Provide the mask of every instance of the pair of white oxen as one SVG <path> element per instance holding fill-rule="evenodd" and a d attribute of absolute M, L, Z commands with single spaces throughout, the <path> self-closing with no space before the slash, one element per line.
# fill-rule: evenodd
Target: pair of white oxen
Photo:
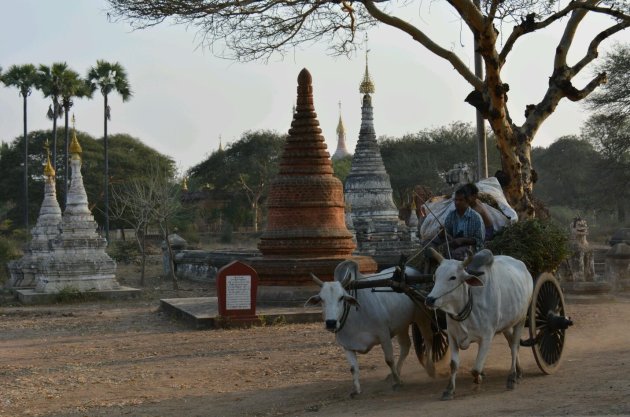
<path fill-rule="evenodd" d="M 438 253 L 430 249 L 439 266 L 435 272 L 435 283 L 425 302 L 426 310 L 419 309 L 407 295 L 393 292 L 374 292 L 367 290 L 357 290 L 354 297 L 346 290 L 352 280 L 361 279 L 372 280 L 392 277 L 395 268 L 387 269 L 375 275 L 363 276 L 359 273 L 357 264 L 353 261 L 344 261 L 337 266 L 333 282 L 323 282 L 313 275 L 313 279 L 321 288 L 320 292 L 309 299 L 307 305 L 322 305 L 326 329 L 335 333 L 337 343 L 344 348 L 351 370 L 354 387 L 349 395 L 354 396 L 361 392 L 357 353 L 366 353 L 377 344 L 382 346 L 386 362 L 390 369 L 394 390 L 401 385 L 400 374 L 403 363 L 410 349 L 409 325 L 416 322 L 424 336 L 431 333 L 427 309 L 439 309 L 447 313 L 447 332 L 451 355 L 449 383 L 441 399 L 452 399 L 455 391 L 455 382 L 460 360 L 459 350 L 468 348 L 471 343 L 479 343 L 479 349 L 472 373 L 475 383 L 481 383 L 484 364 L 494 336 L 502 332 L 508 342 L 512 357 L 510 372 L 507 381 L 507 389 L 513 389 L 518 378 L 522 376 L 518 355 L 521 333 L 524 327 L 533 291 L 533 279 L 523 262 L 508 256 L 494 256 L 487 248 L 463 261 L 445 259 Z M 400 346 L 400 356 L 395 364 L 392 339 L 396 335 Z M 415 269 L 407 267 L 405 272 L 409 277 L 420 274 Z M 430 374 L 435 374 L 435 369 L 428 369 L 432 364 L 430 360 L 424 364 Z M 431 343 L 426 343 L 426 348 L 431 349 Z"/>

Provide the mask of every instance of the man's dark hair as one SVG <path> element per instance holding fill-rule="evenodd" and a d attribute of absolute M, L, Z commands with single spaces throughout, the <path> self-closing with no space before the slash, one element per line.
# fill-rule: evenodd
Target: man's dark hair
<path fill-rule="evenodd" d="M 462 186 L 455 191 L 454 196 L 461 196 L 466 197 L 468 196 L 467 191 L 465 187 L 466 186 Z"/>
<path fill-rule="evenodd" d="M 466 194 L 466 197 L 476 195 L 480 192 L 479 191 L 478 187 L 474 184 L 473 183 L 469 183 L 462 186 L 461 189 L 463 189 Z"/>

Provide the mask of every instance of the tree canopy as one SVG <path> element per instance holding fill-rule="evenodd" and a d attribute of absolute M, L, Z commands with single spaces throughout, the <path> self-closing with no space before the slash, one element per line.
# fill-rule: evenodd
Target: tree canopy
<path fill-rule="evenodd" d="M 452 168 L 455 163 L 464 162 L 470 165 L 476 164 L 476 146 L 477 142 L 475 129 L 469 123 L 455 122 L 449 125 L 425 130 L 398 138 L 383 137 L 379 139 L 382 157 L 390 178 L 395 198 L 399 204 L 408 201 L 415 186 L 420 185 L 429 186 L 435 193 L 446 187 L 445 181 L 439 175 Z M 498 150 L 491 146 L 488 150 L 488 158 L 489 172 L 493 172 L 499 168 L 499 161 Z"/>
<path fill-rule="evenodd" d="M 172 176 L 175 170 L 174 161 L 144 144 L 138 139 L 126 134 L 110 135 L 111 159 L 111 182 L 119 184 L 131 179 L 147 175 L 145 163 L 151 159 L 159 160 L 162 166 L 168 167 L 168 172 Z M 82 159 L 82 173 L 90 207 L 98 223 L 102 223 L 103 203 L 103 185 L 102 178 L 103 166 L 102 139 L 96 139 L 86 133 L 77 131 L 77 137 L 83 150 Z M 7 202 L 12 201 L 11 207 L 7 214 L 8 218 L 15 223 L 23 209 L 23 203 L 20 198 L 22 184 L 20 177 L 22 171 L 20 164 L 23 158 L 24 148 L 22 137 L 18 137 L 9 143 L 3 143 L 0 149 L 0 195 L 6 196 Z M 36 220 L 43 197 L 43 170 L 46 154 L 43 147 L 45 142 L 53 133 L 49 130 L 43 131 L 39 130 L 28 133 L 30 174 L 29 178 L 29 216 L 31 220 Z M 63 164 L 58 162 L 57 178 L 63 178 L 65 174 Z M 57 189 L 59 201 L 63 201 L 62 195 L 63 189 L 59 185 Z M 61 160 L 63 154 L 60 142 L 57 156 Z"/>
<path fill-rule="evenodd" d="M 420 45 L 451 64 L 457 73 L 473 88 L 465 100 L 476 108 L 490 124 L 500 151 L 502 168 L 511 181 L 504 191 L 509 201 L 523 218 L 535 215 L 532 195 L 535 176 L 531 161 L 531 144 L 540 126 L 554 112 L 561 99 L 576 101 L 584 99 L 606 80 L 606 73 L 599 72 L 583 85 L 574 85 L 574 78 L 596 59 L 602 42 L 630 26 L 630 2 L 617 0 L 480 0 L 477 6 L 473 0 L 447 0 L 448 5 L 479 44 L 477 50 L 482 59 L 485 76 L 478 76 L 466 64 L 464 59 L 425 32 L 423 26 L 426 22 L 413 23 L 397 16 L 401 3 L 383 0 L 342 1 L 336 0 L 264 0 L 258 1 L 203 0 L 109 0 L 111 16 L 128 21 L 136 27 L 153 26 L 170 18 L 179 23 L 197 27 L 202 40 L 211 47 L 217 42 L 225 44 L 230 57 L 241 60 L 267 58 L 275 53 L 283 54 L 304 43 L 324 41 L 336 52 L 343 53 L 353 50 L 357 33 L 377 24 L 389 26 L 411 37 Z M 512 119 L 508 105 L 508 93 L 512 87 L 502 79 L 502 71 L 510 56 L 524 36 L 544 30 L 557 23 L 564 25 L 563 35 L 557 41 L 554 56 L 549 58 L 537 57 L 532 59 L 548 59 L 553 63 L 547 89 L 538 102 L 526 106 L 524 123 L 517 125 Z M 570 64 L 567 58 L 573 46 L 577 29 L 589 13 L 599 15 L 607 19 L 605 26 L 590 42 L 575 64 Z"/>
<path fill-rule="evenodd" d="M 234 225 L 257 225 L 260 221 L 260 210 L 263 202 L 266 198 L 269 185 L 278 170 L 278 165 L 286 137 L 276 132 L 265 130 L 245 132 L 240 139 L 227 146 L 225 150 L 218 150 L 214 152 L 206 159 L 189 170 L 191 190 L 198 190 L 205 189 L 210 191 L 214 199 L 221 200 L 225 203 L 220 215 L 226 218 Z"/>

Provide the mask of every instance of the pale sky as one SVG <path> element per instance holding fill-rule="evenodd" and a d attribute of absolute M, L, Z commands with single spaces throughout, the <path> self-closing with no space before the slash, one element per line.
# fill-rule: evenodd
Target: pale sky
<path fill-rule="evenodd" d="M 11 64 L 64 62 L 84 76 L 97 59 L 119 62 L 127 69 L 134 96 L 125 104 L 116 95 L 111 96 L 112 119 L 109 125 L 109 133 L 128 133 L 174 159 L 180 168 L 185 169 L 200 162 L 217 147 L 221 136 L 224 144 L 237 140 L 246 130 L 269 129 L 286 132 L 290 126 L 292 106 L 296 96 L 296 77 L 305 66 L 313 76 L 315 106 L 331 155 L 336 147 L 336 127 L 339 113 L 338 102 L 342 101 L 342 116 L 346 127 L 348 147 L 352 151 L 357 143 L 360 121 L 360 96 L 358 90 L 365 64 L 363 51 L 349 58 L 330 56 L 324 44 L 307 45 L 282 59 L 276 56 L 268 62 L 240 63 L 217 58 L 209 51 L 198 47 L 195 29 L 165 23 L 146 30 L 132 31 L 126 23 L 108 23 L 105 0 L 19 0 L 3 0 L 0 28 L 0 65 L 5 71 Z M 458 121 L 474 122 L 474 109 L 463 101 L 472 88 L 444 61 L 433 55 L 400 31 L 382 26 L 370 30 L 370 71 L 377 90 L 373 98 L 376 135 L 397 136 Z M 553 52 L 561 33 L 561 25 L 552 29 L 526 36 L 517 45 L 508 60 L 502 79 L 510 85 L 509 101 L 511 114 L 516 123 L 522 123 L 525 104 L 538 102 L 544 93 L 552 67 Z M 416 2 L 401 11 L 401 16 L 417 24 L 443 46 L 453 50 L 467 63 L 473 65 L 472 41 L 446 2 Z M 562 135 L 577 133 L 587 115 L 581 104 L 563 100 L 554 114 L 545 122 L 534 142 L 534 146 L 546 146 Z M 0 140 L 9 141 L 22 133 L 22 105 L 16 89 L 0 87 Z M 99 138 L 103 135 L 102 97 L 97 93 L 92 100 L 77 100 L 73 109 L 77 119 L 77 128 Z M 35 90 L 29 100 L 29 130 L 50 129 L 53 124 L 45 116 L 49 103 Z M 604 27 L 601 19 L 587 18 L 579 29 L 569 64 L 580 58 L 592 36 Z M 626 30 L 604 43 L 600 51 L 606 51 L 615 41 L 630 42 L 630 31 Z M 576 85 L 579 89 L 585 84 L 584 77 Z M 583 76 L 591 74 L 588 67 Z"/>

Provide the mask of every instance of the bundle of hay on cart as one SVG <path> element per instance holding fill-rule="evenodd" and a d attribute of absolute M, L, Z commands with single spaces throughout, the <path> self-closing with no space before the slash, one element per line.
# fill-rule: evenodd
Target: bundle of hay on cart
<path fill-rule="evenodd" d="M 494 238 L 485 246 L 496 255 L 507 255 L 522 260 L 534 279 L 534 287 L 526 324 L 529 331 L 529 338 L 521 341 L 521 346 L 527 346 L 532 348 L 537 365 L 543 373 L 550 374 L 557 370 L 562 357 L 566 329 L 573 323 L 565 315 L 565 302 L 560 285 L 553 273 L 568 254 L 566 232 L 549 220 L 531 219 L 518 221 L 518 215 L 507 202 L 496 178 L 488 178 L 477 183 L 479 198 L 490 215 L 495 233 Z M 423 315 L 429 323 L 422 326 L 413 325 L 413 338 L 416 354 L 420 362 L 432 376 L 448 374 L 449 350 L 445 314 L 440 311 L 429 311 L 423 303 L 433 287 L 433 273 L 438 266 L 422 250 L 408 259 L 402 258 L 399 266 L 390 278 L 365 282 L 357 280 L 351 284 L 353 289 L 364 288 L 389 287 L 410 297 L 419 308 L 427 313 Z M 438 234 L 446 216 L 454 207 L 452 197 L 440 197 L 426 203 L 423 207 L 427 216 L 420 228 L 420 234 L 423 241 L 429 242 Z M 416 270 L 413 274 L 409 275 L 409 268 Z"/>

